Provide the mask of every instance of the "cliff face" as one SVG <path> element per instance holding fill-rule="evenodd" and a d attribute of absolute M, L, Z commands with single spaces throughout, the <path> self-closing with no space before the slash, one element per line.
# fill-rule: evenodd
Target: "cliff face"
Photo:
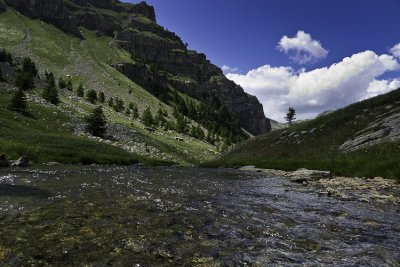
<path fill-rule="evenodd" d="M 175 34 L 166 30 L 156 23 L 156 16 L 153 8 L 144 2 L 137 4 L 128 4 L 113 0 L 4 0 L 7 4 L 27 16 L 41 19 L 54 25 L 67 32 L 82 38 L 79 29 L 80 25 L 101 35 L 107 35 L 114 38 L 120 47 L 128 51 L 136 61 L 136 63 L 120 65 L 116 66 L 118 70 L 149 91 L 155 86 L 159 88 L 167 88 L 167 84 L 201 101 L 211 101 L 216 100 L 237 115 L 243 128 L 255 134 L 271 131 L 270 121 L 265 117 L 262 106 L 256 98 L 245 93 L 242 88 L 226 78 L 223 74 L 221 69 L 211 63 L 205 55 L 187 49 L 187 45 Z M 149 65 L 154 67 L 160 72 L 147 70 Z"/>

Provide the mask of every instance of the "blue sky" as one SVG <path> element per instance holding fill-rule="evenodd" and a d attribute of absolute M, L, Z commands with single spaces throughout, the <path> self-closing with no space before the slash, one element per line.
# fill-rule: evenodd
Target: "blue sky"
<path fill-rule="evenodd" d="M 298 118 L 310 118 L 324 110 L 335 109 L 372 96 L 389 91 L 400 85 L 400 74 L 394 46 L 400 43 L 399 19 L 400 9 L 400 0 L 228 0 L 148 0 L 147 2 L 155 7 L 158 23 L 170 30 L 177 33 L 190 48 L 205 53 L 214 64 L 223 67 L 228 77 L 238 83 L 250 94 L 256 95 L 263 104 L 267 116 L 282 121 L 283 116 L 289 105 L 296 107 Z"/>

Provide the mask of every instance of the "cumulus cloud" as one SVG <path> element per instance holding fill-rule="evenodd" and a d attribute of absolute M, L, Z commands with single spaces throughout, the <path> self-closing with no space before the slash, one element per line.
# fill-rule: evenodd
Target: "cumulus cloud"
<path fill-rule="evenodd" d="M 321 43 L 317 40 L 313 40 L 310 34 L 306 33 L 303 31 L 298 31 L 296 36 L 292 38 L 285 36 L 282 37 L 278 45 L 278 49 L 286 54 L 290 56 L 291 59 L 300 64 L 305 64 L 319 60 L 324 58 L 328 55 L 328 51 L 322 47 Z"/>
<path fill-rule="evenodd" d="M 229 73 L 227 77 L 243 87 L 247 93 L 257 96 L 264 106 L 266 116 L 282 122 L 289 106 L 294 106 L 297 112 L 299 119 L 311 118 L 323 111 L 336 109 L 372 96 L 389 91 L 394 89 L 400 80 L 384 81 L 375 80 L 380 76 L 386 72 L 400 69 L 400 65 L 393 56 L 384 54 L 378 55 L 371 51 L 364 51 L 343 59 L 343 60 L 328 67 L 320 68 L 309 71 L 303 69 L 296 71 L 290 67 L 274 67 L 267 65 L 261 67 L 250 71 L 245 75 Z"/>
<path fill-rule="evenodd" d="M 239 68 L 237 67 L 232 67 L 227 65 L 223 65 L 221 68 L 224 73 L 235 73 L 239 72 Z"/>
<path fill-rule="evenodd" d="M 398 58 L 400 58 L 400 43 L 399 43 L 390 49 L 390 53 L 394 56 Z"/>
<path fill-rule="evenodd" d="M 382 94 L 389 92 L 396 89 L 400 88 L 400 79 L 382 80 L 377 80 L 375 79 L 369 84 L 365 98 L 369 98 Z"/>

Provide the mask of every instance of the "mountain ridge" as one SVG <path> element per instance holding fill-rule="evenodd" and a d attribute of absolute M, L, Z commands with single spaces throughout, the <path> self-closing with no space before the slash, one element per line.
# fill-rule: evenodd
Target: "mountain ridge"
<path fill-rule="evenodd" d="M 242 127 L 253 134 L 260 134 L 271 130 L 271 124 L 264 114 L 262 106 L 256 97 L 248 95 L 242 88 L 226 78 L 221 69 L 211 63 L 205 55 L 188 49 L 179 37 L 157 24 L 154 8 L 143 2 L 136 4 L 129 4 L 111 0 L 94 1 L 70 0 L 59 0 L 55 1 L 47 0 L 40 1 L 26 0 L 4 0 L 9 5 L 30 18 L 38 18 L 55 25 L 62 30 L 84 39 L 80 27 L 84 27 L 95 32 L 97 36 L 110 36 L 117 46 L 127 51 L 134 58 L 134 62 L 118 62 L 126 66 L 117 68 L 125 75 L 134 79 L 135 83 L 144 84 L 153 77 L 157 76 L 176 89 L 200 101 L 204 101 L 224 106 L 231 112 L 236 114 Z M 167 85 L 157 83 L 152 85 L 160 88 L 165 91 L 169 89 Z M 134 75 L 129 71 L 123 71 L 132 68 L 132 64 L 140 75 Z M 147 70 L 149 65 L 155 66 L 150 74 Z M 152 88 L 144 88 L 159 97 Z"/>

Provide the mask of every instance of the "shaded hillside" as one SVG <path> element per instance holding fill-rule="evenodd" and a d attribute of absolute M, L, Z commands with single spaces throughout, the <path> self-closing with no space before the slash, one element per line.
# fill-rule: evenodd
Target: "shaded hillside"
<path fill-rule="evenodd" d="M 6 3 L 28 17 L 37 18 L 54 25 L 65 32 L 70 33 L 86 41 L 87 39 L 80 27 L 93 31 L 98 37 L 107 38 L 116 46 L 129 53 L 131 59 L 117 62 L 116 68 L 129 78 L 157 97 L 166 102 L 171 100 L 169 96 L 172 88 L 176 89 L 200 101 L 208 103 L 217 107 L 224 107 L 236 115 L 242 127 L 253 134 L 259 134 L 271 130 L 269 120 L 265 118 L 262 106 L 256 98 L 245 93 L 242 88 L 226 78 L 218 67 L 210 63 L 204 55 L 188 49 L 186 44 L 177 36 L 156 23 L 156 17 L 153 7 L 149 6 L 144 2 L 137 4 L 127 4 L 111 0 L 94 1 L 70 0 L 53 1 L 49 0 L 36 1 L 24 0 L 5 0 Z M 101 62 L 109 64 L 111 62 Z"/>
<path fill-rule="evenodd" d="M 210 131 L 204 126 L 178 112 L 174 113 L 178 106 L 172 102 L 163 102 L 110 66 L 124 62 L 132 62 L 130 54 L 116 45 L 115 40 L 107 36 L 99 36 L 94 32 L 81 27 L 80 32 L 84 39 L 72 36 L 51 25 L 38 20 L 32 20 L 10 8 L 0 13 L 0 51 L 3 47 L 12 54 L 13 64 L 1 61 L 0 65 L 5 81 L 0 81 L 1 120 L 0 137 L 0 151 L 13 158 L 26 154 L 39 162 L 48 161 L 75 162 L 79 161 L 81 151 L 71 148 L 78 147 L 85 149 L 85 143 L 95 149 L 97 144 L 106 147 L 112 146 L 119 149 L 112 150 L 108 162 L 130 162 L 129 158 L 145 158 L 154 161 L 170 161 L 185 164 L 193 164 L 215 156 L 218 150 L 226 146 L 222 137 Z M 32 58 L 39 70 L 34 89 L 26 91 L 28 102 L 27 111 L 34 116 L 25 118 L 20 113 L 6 110 L 12 95 L 16 90 L 15 81 L 21 67 L 23 57 Z M 113 140 L 104 140 L 93 138 L 84 132 L 84 118 L 98 104 L 103 105 Z M 42 99 L 42 93 L 45 86 L 45 72 L 52 72 L 57 80 L 71 81 L 72 86 L 71 91 L 58 87 L 60 105 L 53 105 Z M 162 121 L 154 121 L 150 127 L 146 126 L 142 120 L 142 115 L 148 108 L 155 118 L 161 112 L 158 117 Z M 104 94 L 105 103 L 87 101 L 87 93 L 93 89 L 97 95 Z M 171 89 L 180 102 L 199 104 L 195 99 Z M 43 138 L 38 141 L 29 137 L 31 126 L 36 128 L 31 132 L 36 134 L 43 128 Z M 53 112 L 65 114 L 61 122 L 67 126 L 61 127 L 52 116 Z M 73 156 L 55 157 L 56 153 L 62 155 L 64 149 L 69 149 Z M 79 97 L 76 93 L 81 84 L 84 90 L 84 97 Z M 70 140 L 56 142 L 59 133 Z M 111 160 L 113 155 L 117 158 L 126 158 L 126 160 Z M 103 163 L 108 161 L 92 159 L 93 162 Z M 122 108 L 114 105 L 121 100 Z M 96 150 L 87 151 L 90 156 Z M 135 108 L 139 117 L 134 117 Z M 182 128 L 177 128 L 179 121 Z M 51 139 L 55 142 L 44 142 Z M 49 109 L 45 112 L 38 110 Z M 43 152 L 52 150 L 52 153 Z"/>
<path fill-rule="evenodd" d="M 347 107 L 316 118 L 316 119 L 293 125 L 287 129 L 278 130 L 252 139 L 209 164 L 213 166 L 232 166 L 255 165 L 259 167 L 292 170 L 304 167 L 314 169 L 326 169 L 342 175 L 369 176 L 384 176 L 390 178 L 400 178 L 400 88 L 389 93 L 354 104 Z"/>

